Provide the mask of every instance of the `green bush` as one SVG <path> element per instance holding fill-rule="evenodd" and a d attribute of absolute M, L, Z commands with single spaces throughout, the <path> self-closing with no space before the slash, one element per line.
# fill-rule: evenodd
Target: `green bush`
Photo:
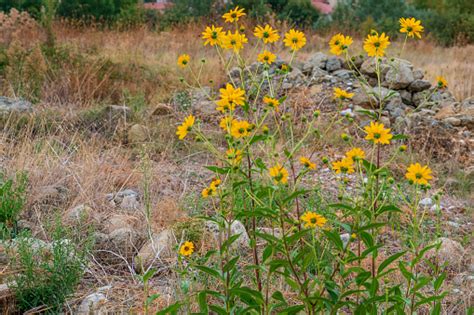
<path fill-rule="evenodd" d="M 47 307 L 46 313 L 55 314 L 60 312 L 66 299 L 73 294 L 83 275 L 85 266 L 86 258 L 90 248 L 90 238 L 85 241 L 73 236 L 71 232 L 65 228 L 57 221 L 53 229 L 51 243 L 45 243 L 26 235 L 19 236 L 15 241 L 15 257 L 11 258 L 13 268 L 20 271 L 12 276 L 11 288 L 14 293 L 19 310 L 25 311 L 38 307 Z"/>
<path fill-rule="evenodd" d="M 0 172 L 0 235 L 1 239 L 9 238 L 16 235 L 17 231 L 17 223 L 19 215 L 23 208 L 26 198 L 26 193 L 27 177 L 25 173 L 18 173 L 15 179 L 7 177 Z"/>

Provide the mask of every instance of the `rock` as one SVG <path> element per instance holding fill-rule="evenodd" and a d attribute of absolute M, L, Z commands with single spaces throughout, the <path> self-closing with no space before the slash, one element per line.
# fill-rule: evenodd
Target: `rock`
<path fill-rule="evenodd" d="M 293 68 L 291 72 L 288 74 L 286 78 L 287 82 L 291 83 L 296 86 L 302 85 L 306 80 L 306 78 L 302 71 L 297 68 Z"/>
<path fill-rule="evenodd" d="M 33 107 L 32 103 L 28 101 L 20 99 L 14 99 L 2 96 L 0 96 L 0 114 L 3 114 L 13 112 L 27 112 L 32 111 Z"/>
<path fill-rule="evenodd" d="M 216 103 L 212 101 L 206 100 L 194 103 L 192 107 L 193 111 L 201 115 L 206 116 L 216 115 L 217 111 L 216 110 Z"/>
<path fill-rule="evenodd" d="M 138 242 L 139 242 L 141 238 L 139 234 L 136 230 L 129 228 L 121 228 L 115 230 L 108 235 L 108 241 L 113 244 L 113 249 L 118 252 L 122 255 L 128 257 L 135 252 L 136 246 Z"/>
<path fill-rule="evenodd" d="M 66 211 L 63 217 L 63 220 L 67 223 L 77 223 L 86 222 L 93 217 L 94 211 L 89 206 L 82 204 L 81 204 Z"/>
<path fill-rule="evenodd" d="M 424 78 L 424 74 L 422 70 L 421 69 L 417 69 L 413 71 L 413 75 L 415 80 L 422 80 Z"/>
<path fill-rule="evenodd" d="M 104 108 L 104 118 L 108 121 L 111 126 L 114 124 L 118 123 L 119 120 L 123 120 L 125 121 L 130 117 L 132 116 L 132 111 L 129 107 L 125 106 L 113 105 L 109 105 Z"/>
<path fill-rule="evenodd" d="M 147 142 L 149 139 L 149 133 L 148 129 L 144 126 L 139 124 L 135 124 L 129 129 L 128 134 L 128 142 L 132 144 Z"/>
<path fill-rule="evenodd" d="M 401 97 L 402 102 L 407 105 L 413 105 L 412 97 L 412 93 L 409 92 L 405 90 L 402 90 L 398 91 Z"/>
<path fill-rule="evenodd" d="M 343 233 L 345 234 L 340 234 L 340 238 L 343 244 L 344 249 L 348 244 L 350 240 L 351 236 L 349 233 Z"/>
<path fill-rule="evenodd" d="M 163 116 L 172 114 L 173 111 L 171 107 L 165 104 L 159 104 L 155 106 L 151 112 L 151 115 L 154 116 Z"/>
<path fill-rule="evenodd" d="M 340 69 L 333 72 L 332 75 L 344 80 L 350 79 L 350 78 L 354 77 L 354 71 L 345 69 Z M 347 85 L 352 84 L 352 82 L 346 82 Z"/>
<path fill-rule="evenodd" d="M 408 90 L 411 92 L 420 92 L 428 89 L 431 88 L 431 83 L 428 81 L 426 80 L 416 79 L 408 86 Z"/>
<path fill-rule="evenodd" d="M 358 70 L 360 68 L 363 63 L 366 59 L 363 55 L 357 55 L 351 57 L 351 61 L 349 62 L 344 62 L 344 64 L 343 65 L 345 69 L 353 69 L 355 66 Z"/>
<path fill-rule="evenodd" d="M 314 68 L 312 72 L 308 81 L 309 84 L 315 84 L 323 82 L 324 78 L 328 75 L 328 72 L 319 68 Z"/>
<path fill-rule="evenodd" d="M 173 250 L 174 245 L 175 247 L 176 242 L 175 238 L 171 230 L 165 230 L 161 232 L 152 236 L 152 240 L 144 244 L 137 254 L 134 259 L 134 265 L 135 269 L 139 272 L 143 272 L 147 270 L 150 266 L 157 264 L 167 264 L 176 257 L 176 253 Z"/>
<path fill-rule="evenodd" d="M 429 250 L 426 254 L 427 257 L 432 259 L 436 258 L 440 264 L 447 264 L 448 268 L 459 269 L 463 263 L 463 259 L 465 251 L 461 244 L 459 242 L 443 237 L 442 237 L 437 240 L 441 243 L 439 250 L 437 252 L 435 248 Z"/>
<path fill-rule="evenodd" d="M 77 309 L 75 314 L 82 315 L 87 315 L 91 314 L 98 315 L 103 315 L 107 314 L 104 304 L 108 301 L 106 297 L 103 293 L 98 292 L 89 295 L 83 299 L 81 303 Z"/>
<path fill-rule="evenodd" d="M 233 243 L 234 246 L 240 248 L 248 248 L 249 246 L 249 237 L 244 226 L 240 221 L 236 220 L 231 224 L 231 235 L 233 235 L 240 234 L 239 238 Z M 216 241 L 219 239 L 219 228 L 217 224 L 215 222 L 211 221 L 206 221 L 205 225 L 207 230 L 212 233 Z"/>
<path fill-rule="evenodd" d="M 461 126 L 462 124 L 462 123 L 461 119 L 454 117 L 448 117 L 444 119 L 443 118 L 443 122 L 451 125 L 452 126 Z"/>
<path fill-rule="evenodd" d="M 338 70 L 342 68 L 342 63 L 340 59 L 336 57 L 329 57 L 327 61 L 326 62 L 325 69 L 330 72 L 332 72 Z"/>
<path fill-rule="evenodd" d="M 317 52 L 310 57 L 303 66 L 302 72 L 306 74 L 310 74 L 311 73 L 317 68 L 321 69 L 325 69 L 326 63 L 328 59 L 327 55 L 321 52 Z"/>
<path fill-rule="evenodd" d="M 351 108 L 346 108 L 348 109 L 345 109 L 340 112 L 341 116 L 348 117 L 353 117 L 355 116 L 354 113 L 353 113 Z"/>
<path fill-rule="evenodd" d="M 400 106 L 402 102 L 400 95 L 398 92 L 382 87 L 381 86 L 380 91 L 378 87 L 369 87 L 365 86 L 357 89 L 354 91 L 354 95 L 352 99 L 355 105 L 367 108 L 377 108 L 379 103 L 379 99 L 383 99 L 385 103 L 385 107 L 389 106 L 390 108 L 394 108 Z"/>
<path fill-rule="evenodd" d="M 430 94 L 431 94 L 430 90 L 426 90 L 424 91 L 413 93 L 412 100 L 415 107 L 417 107 L 426 103 L 430 101 Z"/>
<path fill-rule="evenodd" d="M 113 215 L 109 218 L 108 218 L 104 224 L 105 230 L 107 233 L 111 233 L 116 230 L 118 229 L 125 228 L 133 229 L 137 227 L 140 223 L 139 219 L 133 216 L 117 214 L 118 215 Z"/>
<path fill-rule="evenodd" d="M 37 195 L 36 199 L 39 203 L 47 205 L 56 206 L 62 205 L 66 201 L 68 194 L 68 190 L 65 186 L 59 185 L 51 185 L 47 186 L 44 186 L 38 189 Z"/>
<path fill-rule="evenodd" d="M 366 75 L 370 77 L 376 78 L 377 76 L 377 71 L 376 62 L 374 58 L 368 58 L 362 63 L 361 68 L 361 72 Z M 379 63 L 380 69 L 381 78 L 385 78 L 386 73 L 389 71 L 390 67 L 387 63 L 386 59 L 382 57 L 382 61 Z"/>
<path fill-rule="evenodd" d="M 138 193 L 131 189 L 127 189 L 114 194 L 111 193 L 106 195 L 106 197 L 112 205 L 120 207 L 120 208 L 129 212 L 133 212 L 137 210 L 140 206 L 139 197 Z"/>
<path fill-rule="evenodd" d="M 419 203 L 420 206 L 425 207 L 429 207 L 433 204 L 433 200 L 431 198 L 427 197 L 427 198 L 422 199 Z"/>
<path fill-rule="evenodd" d="M 413 70 L 412 64 L 405 60 L 395 60 L 391 65 L 385 76 L 385 83 L 388 88 L 398 90 L 403 89 L 407 87 L 415 80 L 413 75 L 412 68 Z"/>

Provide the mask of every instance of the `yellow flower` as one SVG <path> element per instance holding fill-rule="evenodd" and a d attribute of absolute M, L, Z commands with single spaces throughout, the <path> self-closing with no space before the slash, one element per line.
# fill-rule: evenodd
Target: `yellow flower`
<path fill-rule="evenodd" d="M 243 48 L 244 44 L 248 42 L 248 40 L 245 35 L 246 34 L 242 34 L 237 31 L 236 30 L 233 34 L 229 31 L 224 37 L 223 35 L 222 43 L 222 47 L 226 49 L 232 49 L 237 53 Z"/>
<path fill-rule="evenodd" d="M 305 167 L 311 170 L 315 170 L 316 168 L 316 164 L 312 162 L 307 158 L 305 157 L 301 157 L 300 159 L 300 163 Z"/>
<path fill-rule="evenodd" d="M 203 198 L 208 198 L 208 197 L 216 195 L 216 189 L 213 187 L 208 187 L 204 189 L 203 189 L 201 194 Z"/>
<path fill-rule="evenodd" d="M 357 238 L 357 234 L 356 233 L 352 233 L 351 236 L 352 239 L 356 239 Z"/>
<path fill-rule="evenodd" d="M 406 33 L 408 37 L 412 37 L 412 39 L 415 35 L 416 37 L 421 38 L 421 34 L 425 28 L 421 25 L 421 21 L 416 19 L 412 17 L 413 18 L 400 18 L 399 23 L 400 21 L 400 32 L 402 33 Z"/>
<path fill-rule="evenodd" d="M 193 115 L 189 115 L 180 126 L 178 126 L 176 134 L 177 134 L 180 140 L 184 139 L 189 132 L 191 131 L 195 121 L 195 119 Z"/>
<path fill-rule="evenodd" d="M 264 27 L 260 26 L 256 26 L 254 30 L 254 36 L 260 39 L 262 39 L 265 44 L 269 43 L 273 43 L 278 41 L 280 37 L 277 31 L 267 24 Z"/>
<path fill-rule="evenodd" d="M 280 101 L 278 99 L 270 97 L 271 96 L 265 96 L 263 99 L 264 104 L 265 104 L 272 108 L 276 111 L 278 112 L 279 110 Z"/>
<path fill-rule="evenodd" d="M 354 172 L 354 163 L 352 159 L 353 158 L 348 158 L 346 157 L 339 161 L 334 162 L 332 163 L 333 169 L 336 173 L 337 174 L 343 173 L 344 174 L 349 174 Z"/>
<path fill-rule="evenodd" d="M 357 147 L 355 147 L 346 153 L 346 157 L 350 159 L 355 162 L 356 161 L 361 160 L 365 158 L 365 152 L 361 149 Z"/>
<path fill-rule="evenodd" d="M 336 87 L 335 89 L 334 87 L 334 95 L 333 93 L 334 99 L 346 100 L 344 99 L 351 99 L 354 95 L 354 93 L 350 93 L 346 91 Z"/>
<path fill-rule="evenodd" d="M 232 118 L 228 116 L 226 116 L 222 118 L 219 124 L 220 128 L 221 128 L 225 131 L 229 131 L 233 123 L 234 123 L 238 120 L 234 119 L 230 119 Z"/>
<path fill-rule="evenodd" d="M 249 135 L 249 131 L 251 130 L 251 126 L 248 122 L 244 120 L 245 121 L 237 121 L 233 123 L 232 122 L 231 131 L 231 135 L 235 138 L 241 138 Z"/>
<path fill-rule="evenodd" d="M 418 163 L 414 164 L 412 164 L 407 168 L 407 172 L 405 176 L 407 179 L 416 184 L 423 185 L 427 185 L 428 181 L 432 179 L 431 173 L 432 173 L 431 169 L 427 166 L 422 166 Z"/>
<path fill-rule="evenodd" d="M 231 23 L 236 22 L 240 19 L 239 18 L 246 15 L 244 12 L 244 8 L 239 9 L 239 8 L 237 5 L 235 8 L 230 10 L 229 12 L 225 13 L 222 17 L 225 21 L 226 22 Z"/>
<path fill-rule="evenodd" d="M 283 183 L 281 184 L 286 184 L 288 181 L 288 172 L 281 164 L 277 163 L 275 166 L 269 169 L 269 173 L 270 175 L 273 179 L 276 184 Z"/>
<path fill-rule="evenodd" d="M 385 53 L 385 49 L 390 45 L 389 37 L 384 34 L 386 33 L 382 33 L 379 37 L 378 33 L 374 31 L 372 34 L 368 35 L 364 42 L 364 46 L 363 47 L 364 49 L 367 53 L 369 57 L 383 57 Z"/>
<path fill-rule="evenodd" d="M 226 150 L 226 155 L 231 165 L 237 165 L 241 162 L 242 158 L 242 151 L 234 148 L 233 148 Z"/>
<path fill-rule="evenodd" d="M 300 219 L 304 222 L 304 227 L 306 228 L 310 228 L 323 227 L 327 221 L 327 219 L 320 215 L 316 213 L 309 211 L 307 211 L 302 215 Z"/>
<path fill-rule="evenodd" d="M 376 144 L 389 144 L 393 136 L 390 132 L 390 129 L 386 129 L 382 123 L 374 122 L 372 121 L 369 126 L 365 126 L 364 131 L 365 129 L 366 135 L 367 134 L 365 138 L 367 140 L 372 141 Z"/>
<path fill-rule="evenodd" d="M 446 80 L 443 76 L 437 76 L 436 79 L 437 83 L 437 87 L 441 89 L 444 88 L 445 88 L 449 85 L 448 84 Z"/>
<path fill-rule="evenodd" d="M 190 60 L 190 56 L 186 54 L 183 54 L 178 57 L 177 63 L 180 67 L 184 68 L 188 65 Z"/>
<path fill-rule="evenodd" d="M 286 72 L 290 69 L 289 68 L 287 64 L 282 64 L 280 68 L 281 71 Z"/>
<path fill-rule="evenodd" d="M 292 29 L 290 29 L 285 35 L 285 37 L 283 41 L 285 45 L 285 46 L 289 47 L 294 51 L 296 51 L 302 48 L 306 43 L 306 38 L 303 32 Z"/>
<path fill-rule="evenodd" d="M 331 53 L 336 55 L 340 55 L 344 52 L 347 51 L 348 47 L 353 43 L 352 37 L 348 36 L 345 36 L 341 34 L 337 34 L 333 36 L 329 42 L 330 47 L 330 51 Z"/>
<path fill-rule="evenodd" d="M 265 64 L 271 65 L 276 59 L 276 55 L 266 50 L 263 53 L 259 54 L 257 60 L 262 63 L 267 63 Z"/>
<path fill-rule="evenodd" d="M 236 105 L 240 105 L 240 106 L 244 105 L 245 101 L 245 91 L 240 88 L 234 88 L 233 85 L 228 83 L 225 88 L 220 88 L 220 99 L 216 102 L 217 106 L 217 110 L 223 112 L 226 110 L 230 110 L 230 111 L 234 110 Z"/>
<path fill-rule="evenodd" d="M 214 178 L 210 184 L 210 187 L 212 187 L 216 189 L 220 186 L 221 182 L 222 181 L 218 178 L 215 178 L 215 180 Z"/>
<path fill-rule="evenodd" d="M 190 256 L 194 251 L 194 245 L 192 242 L 186 241 L 180 248 L 179 253 L 183 256 Z"/>
<path fill-rule="evenodd" d="M 214 25 L 210 26 L 212 27 L 206 27 L 205 31 L 202 34 L 202 39 L 206 40 L 204 44 L 204 45 L 208 45 L 209 44 L 211 46 L 220 45 L 225 34 L 222 30 L 222 27 L 214 27 Z"/>

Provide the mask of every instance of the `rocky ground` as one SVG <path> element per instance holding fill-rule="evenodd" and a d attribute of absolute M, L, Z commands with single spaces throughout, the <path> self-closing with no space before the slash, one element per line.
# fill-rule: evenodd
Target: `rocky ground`
<path fill-rule="evenodd" d="M 201 166 L 213 163 L 206 154 L 184 147 L 173 140 L 175 124 L 184 110 L 191 111 L 206 122 L 206 128 L 213 129 L 218 120 L 214 104 L 199 90 L 191 90 L 177 95 L 168 103 L 150 107 L 143 119 L 136 119 L 129 106 L 110 105 L 92 113 L 61 113 L 46 132 L 39 126 L 34 125 L 30 140 L 39 138 L 52 140 L 48 136 L 64 139 L 62 133 L 88 135 L 103 146 L 103 153 L 89 155 L 87 159 L 78 160 L 74 151 L 58 158 L 50 171 L 55 177 L 30 184 L 28 202 L 20 223 L 20 228 L 30 230 L 37 241 L 48 242 L 42 223 L 54 209 L 59 210 L 64 223 L 73 226 L 89 225 L 94 227 L 94 251 L 84 279 L 77 293 L 70 302 L 70 308 L 79 314 L 138 311 L 143 300 L 142 287 L 135 275 L 152 266 L 159 270 L 152 282 L 153 290 L 161 294 L 158 304 L 165 305 L 173 300 L 173 277 L 170 270 L 176 262 L 175 245 L 181 240 L 183 228 L 191 230 L 204 239 L 215 237 L 215 225 L 197 222 L 189 217 L 207 210 L 198 200 L 202 183 L 212 175 Z M 416 153 L 434 160 L 435 173 L 448 175 L 437 181 L 433 191 L 444 191 L 439 207 L 429 192 L 420 203 L 429 215 L 428 228 L 435 229 L 435 222 L 441 222 L 443 236 L 439 259 L 448 263 L 450 273 L 446 288 L 450 292 L 446 306 L 449 314 L 461 314 L 473 300 L 474 266 L 472 259 L 472 184 L 474 180 L 474 98 L 456 100 L 447 89 L 438 89 L 425 79 L 423 69 L 415 69 L 409 61 L 400 59 L 384 59 L 380 65 L 382 89 L 378 89 L 374 62 L 356 57 L 353 62 L 357 69 L 353 70 L 341 59 L 318 52 L 305 61 L 296 62 L 288 76 L 281 82 L 289 97 L 284 110 L 300 118 L 319 108 L 324 118 L 334 114 L 353 118 L 363 125 L 370 121 L 362 112 L 375 110 L 380 107 L 377 100 L 390 95 L 382 110 L 384 124 L 396 132 L 412 135 L 408 143 Z M 31 169 L 36 163 L 18 163 L 25 153 L 14 131 L 18 117 L 29 117 L 30 122 L 50 113 L 25 101 L 0 97 L 3 131 L 0 144 L 0 168 L 9 173 L 22 164 L 31 174 L 31 178 L 50 177 Z M 332 87 L 339 87 L 354 93 L 353 100 L 340 108 L 332 99 Z M 337 177 L 324 165 L 314 174 L 314 181 L 336 187 Z M 242 234 L 239 244 L 245 254 L 248 242 L 244 226 L 238 222 L 232 228 L 233 232 Z M 0 273 L 3 284 L 0 295 L 4 302 L 11 298 L 6 277 Z M 149 154 L 144 160 L 141 148 L 146 145 L 153 146 L 160 154 Z M 5 247 L 0 247 L 2 270 L 8 270 L 8 260 L 5 255 Z M 336 150 L 327 145 L 321 155 L 334 156 Z M 81 177 L 85 173 L 94 178 L 86 185 Z M 239 68 L 231 73 L 237 81 L 240 77 Z M 153 219 L 147 224 L 145 212 L 150 211 Z M 360 73 L 365 79 L 366 85 L 355 78 Z M 395 248 L 398 240 L 388 238 Z M 49 157 L 41 157 L 44 163 L 50 163 Z M 455 175 L 453 168 L 462 173 L 461 177 Z M 282 64 L 280 60 L 271 71 Z M 147 184 L 146 173 L 151 175 Z"/>

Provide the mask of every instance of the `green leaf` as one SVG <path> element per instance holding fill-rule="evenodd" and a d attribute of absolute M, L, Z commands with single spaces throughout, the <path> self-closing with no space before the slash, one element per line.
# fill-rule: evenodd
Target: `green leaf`
<path fill-rule="evenodd" d="M 233 258 L 228 262 L 224 265 L 223 270 L 224 272 L 228 272 L 230 270 L 234 268 L 240 257 L 238 256 L 237 256 Z"/>
<path fill-rule="evenodd" d="M 279 312 L 278 314 L 283 315 L 294 315 L 299 313 L 299 312 L 304 310 L 304 305 L 294 305 L 296 306 L 291 306 L 284 309 Z"/>
<path fill-rule="evenodd" d="M 200 311 L 205 314 L 208 314 L 209 312 L 207 302 L 207 298 L 206 291 L 201 291 L 198 295 L 198 304 L 199 302 Z"/>
<path fill-rule="evenodd" d="M 152 268 L 148 270 L 142 277 L 142 279 L 143 283 L 147 283 L 149 280 L 149 279 L 153 277 L 157 271 L 156 269 Z"/>
<path fill-rule="evenodd" d="M 214 278 L 215 278 L 222 281 L 223 280 L 219 272 L 206 266 L 198 265 L 196 265 L 195 268 L 198 269 Z"/>
<path fill-rule="evenodd" d="M 397 207 L 393 205 L 387 205 L 379 208 L 376 212 L 376 217 L 386 212 L 397 212 L 401 213 L 402 211 Z"/>
<path fill-rule="evenodd" d="M 356 110 L 357 113 L 360 113 L 370 117 L 371 118 L 375 120 L 377 119 L 377 115 L 374 111 L 366 110 Z"/>
<path fill-rule="evenodd" d="M 156 300 L 156 299 L 160 297 L 160 294 L 153 294 L 149 296 L 148 296 L 145 302 L 146 305 L 149 306 L 150 306 L 152 302 Z"/>
<path fill-rule="evenodd" d="M 340 236 L 338 232 L 336 231 L 323 230 L 324 233 L 329 240 L 340 250 L 344 250 L 343 242 L 342 241 Z"/>
<path fill-rule="evenodd" d="M 241 233 L 237 234 L 230 236 L 227 240 L 223 242 L 220 250 L 222 254 L 223 253 L 226 252 L 227 249 L 240 237 Z"/>
<path fill-rule="evenodd" d="M 247 287 L 238 287 L 240 288 L 235 288 L 230 290 L 231 293 L 235 295 L 240 297 L 244 295 L 251 297 L 260 305 L 264 303 L 264 300 L 262 295 L 259 291 L 251 289 Z"/>
<path fill-rule="evenodd" d="M 162 310 L 157 312 L 156 315 L 177 314 L 177 312 L 181 306 L 182 305 L 180 302 L 176 302 L 178 303 L 173 304 Z"/>
<path fill-rule="evenodd" d="M 283 200 L 284 205 L 285 204 L 293 200 L 300 195 L 306 194 L 307 193 L 311 191 L 309 190 L 297 190 L 291 194 Z"/>
<path fill-rule="evenodd" d="M 402 252 L 397 253 L 391 256 L 386 259 L 380 264 L 378 268 L 377 273 L 381 273 L 384 269 L 397 259 L 405 254 L 406 251 L 402 251 Z"/>
<path fill-rule="evenodd" d="M 211 171 L 218 174 L 226 174 L 230 172 L 230 168 L 226 167 L 224 168 L 220 168 L 216 166 L 206 166 L 204 167 Z"/>
<path fill-rule="evenodd" d="M 223 315 L 228 315 L 228 312 L 227 314 L 226 310 L 219 306 L 215 305 L 210 305 L 210 309 L 218 314 Z"/>
<path fill-rule="evenodd" d="M 352 207 L 351 207 L 348 205 L 340 203 L 335 203 L 337 204 L 329 204 L 328 207 L 333 208 L 340 209 L 344 209 L 352 211 L 356 210 Z"/>
<path fill-rule="evenodd" d="M 259 141 L 266 139 L 267 136 L 265 135 L 256 135 L 254 136 L 253 136 L 249 142 L 249 145 L 251 145 Z"/>
<path fill-rule="evenodd" d="M 399 269 L 404 277 L 408 280 L 413 280 L 415 279 L 412 273 L 406 269 L 404 262 L 400 261 L 399 262 Z"/>
<path fill-rule="evenodd" d="M 433 286 L 434 286 L 435 291 L 438 291 L 443 283 L 446 277 L 446 272 L 443 272 L 439 277 L 435 279 Z"/>

